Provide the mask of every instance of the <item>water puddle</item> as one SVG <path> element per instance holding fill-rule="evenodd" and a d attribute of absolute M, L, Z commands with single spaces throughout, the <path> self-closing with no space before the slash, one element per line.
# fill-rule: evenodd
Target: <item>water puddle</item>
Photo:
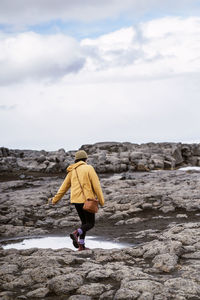
<path fill-rule="evenodd" d="M 5 249 L 9 249 L 13 248 L 18 250 L 25 249 L 36 248 L 45 249 L 49 248 L 54 249 L 68 248 L 69 249 L 76 250 L 72 244 L 72 240 L 68 237 L 64 236 L 65 237 L 54 237 L 26 238 L 22 240 L 22 238 L 20 238 L 20 242 L 16 240 L 12 240 L 8 241 L 7 239 L 6 244 L 3 245 L 4 241 L 3 240 L 2 246 Z M 97 248 L 106 249 L 121 249 L 127 247 L 133 246 L 133 245 L 126 243 L 121 243 L 110 241 L 105 240 L 95 237 L 91 236 L 87 236 L 86 241 L 86 246 L 91 249 Z"/>
<path fill-rule="evenodd" d="M 181 171 L 196 171 L 200 172 L 200 167 L 196 166 L 187 166 L 189 167 L 184 167 L 178 169 Z"/>

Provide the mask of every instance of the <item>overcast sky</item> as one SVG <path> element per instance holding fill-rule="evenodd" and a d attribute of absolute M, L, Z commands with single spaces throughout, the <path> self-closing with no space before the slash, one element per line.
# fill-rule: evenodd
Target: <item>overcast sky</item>
<path fill-rule="evenodd" d="M 131 142 L 135 143 L 158 142 L 200 142 L 200 0 L 103 0 L 99 1 L 95 0 L 0 0 L 0 146 L 12 148 L 56 150 L 62 148 L 68 150 L 77 149 L 83 144 L 107 141 Z"/>

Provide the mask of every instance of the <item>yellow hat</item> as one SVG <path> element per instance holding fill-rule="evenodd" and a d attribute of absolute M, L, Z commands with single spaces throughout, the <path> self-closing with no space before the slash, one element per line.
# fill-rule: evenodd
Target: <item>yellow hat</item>
<path fill-rule="evenodd" d="M 87 159 L 88 157 L 87 153 L 83 150 L 80 150 L 76 152 L 75 155 L 75 160 L 83 159 Z"/>

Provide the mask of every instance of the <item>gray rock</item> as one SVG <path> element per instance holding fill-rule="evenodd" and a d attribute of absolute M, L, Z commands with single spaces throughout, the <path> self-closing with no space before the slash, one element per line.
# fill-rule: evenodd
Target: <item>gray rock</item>
<path fill-rule="evenodd" d="M 52 297 L 78 299 L 146 299 L 163 300 L 172 299 L 176 290 L 176 300 L 190 299 L 199 299 L 199 265 L 200 249 L 199 222 L 200 194 L 197 188 L 200 184 L 199 173 L 174 170 L 166 171 L 162 170 L 146 172 L 144 167 L 142 172 L 131 172 L 138 169 L 142 160 L 143 166 L 153 170 L 155 166 L 151 159 L 163 160 L 165 169 L 168 161 L 175 167 L 175 159 L 172 154 L 172 150 L 177 147 L 182 157 L 181 165 L 186 165 L 190 162 L 198 161 L 197 157 L 199 146 L 166 143 L 156 144 L 151 143 L 141 145 L 121 143 L 92 144 L 86 147 L 91 158 L 101 172 L 116 172 L 111 174 L 99 175 L 106 201 L 106 205 L 100 209 L 96 217 L 96 225 L 92 234 L 98 234 L 116 241 L 128 241 L 138 246 L 111 250 L 94 249 L 80 253 L 69 249 L 55 250 L 48 249 L 4 250 L 0 247 L 0 263 L 1 287 L 0 298 L 13 300 L 17 299 L 40 298 Z M 1 181 L 0 216 L 1 220 L 0 235 L 5 237 L 30 236 L 51 233 L 56 231 L 68 234 L 79 222 L 75 209 L 69 205 L 69 194 L 54 206 L 47 204 L 47 199 L 55 194 L 66 174 L 56 177 L 51 175 L 55 172 L 60 172 L 66 162 L 73 162 L 74 152 L 54 151 L 55 152 L 9 150 L 9 156 L 0 156 L 0 164 L 4 163 L 9 170 L 18 171 L 17 180 Z M 28 171 L 33 167 L 39 172 L 40 168 L 49 165 L 49 175 L 29 177 Z M 19 181 L 19 174 L 26 174 Z M 116 174 L 126 167 L 127 171 Z M 42 156 L 47 160 L 40 162 Z M 187 286 L 184 281 L 189 281 Z"/>
<path fill-rule="evenodd" d="M 194 259 L 200 259 L 200 251 L 195 251 L 197 252 L 184 254 L 182 256 L 183 258 Z"/>
<path fill-rule="evenodd" d="M 87 274 L 87 279 L 89 279 L 97 281 L 101 279 L 104 279 L 114 276 L 114 271 L 112 269 L 100 270 L 102 269 L 98 270 L 100 269 L 93 271 L 89 272 L 88 276 Z"/>
<path fill-rule="evenodd" d="M 135 224 L 141 222 L 145 220 L 144 218 L 136 218 L 138 217 L 130 219 L 129 219 L 125 221 L 125 224 L 129 225 L 130 224 Z"/>
<path fill-rule="evenodd" d="M 107 288 L 109 289 L 111 288 L 110 286 L 108 287 L 106 285 L 99 283 L 93 283 L 89 284 L 85 284 L 78 289 L 77 292 L 84 295 L 94 297 L 100 296 L 103 292 L 105 292 Z"/>
<path fill-rule="evenodd" d="M 30 298 L 43 298 L 49 293 L 49 289 L 47 288 L 41 288 L 43 287 L 39 288 L 28 293 L 27 292 L 27 297 Z"/>
<path fill-rule="evenodd" d="M 160 155 L 156 154 L 153 154 L 151 157 L 151 163 L 153 163 L 156 169 L 164 169 L 164 157 Z"/>
<path fill-rule="evenodd" d="M 181 149 L 181 145 L 179 144 L 178 146 L 174 146 L 172 149 L 172 156 L 173 156 L 175 160 L 175 164 L 177 165 L 181 165 L 179 164 L 183 163 L 184 160 L 182 156 Z"/>
<path fill-rule="evenodd" d="M 114 300 L 127 300 L 138 299 L 138 296 L 141 294 L 137 291 L 130 290 L 126 288 L 120 288 L 116 293 L 114 297 Z"/>
<path fill-rule="evenodd" d="M 0 299 L 3 300 L 13 300 L 14 298 L 14 293 L 10 291 L 2 291 L 4 292 L 0 292 Z"/>
<path fill-rule="evenodd" d="M 179 291 L 186 294 L 187 296 L 187 297 L 192 295 L 193 297 L 198 296 L 200 295 L 200 287 L 198 283 L 192 280 L 187 278 L 188 279 L 178 278 L 173 278 L 165 281 L 164 286 L 170 289 L 174 290 Z"/>
<path fill-rule="evenodd" d="M 10 153 L 9 149 L 4 147 L 0 147 L 0 157 L 7 157 L 11 154 Z"/>
<path fill-rule="evenodd" d="M 4 264 L 0 266 L 0 276 L 2 276 L 6 274 L 12 274 L 17 272 L 18 270 L 18 266 L 16 264 L 12 264 L 8 265 L 9 264 Z"/>
<path fill-rule="evenodd" d="M 134 171 L 134 170 L 145 171 L 156 169 L 172 169 L 176 166 L 185 164 L 200 165 L 200 144 L 165 143 L 149 143 L 140 145 L 128 143 L 98 143 L 93 145 L 83 145 L 81 148 L 86 150 L 89 154 L 89 163 L 93 163 L 98 172 L 102 173 Z M 75 151 L 70 151 L 66 152 L 63 148 L 57 151 L 47 152 L 43 150 L 42 151 L 22 150 L 12 150 L 5 148 L 0 148 L 0 171 L 23 171 L 51 173 L 64 172 L 67 166 L 73 162 Z"/>
<path fill-rule="evenodd" d="M 178 214 L 177 213 L 176 218 L 187 218 L 189 217 L 185 214 Z"/>
<path fill-rule="evenodd" d="M 57 162 L 51 162 L 51 160 L 46 168 L 46 173 L 55 173 L 59 171 L 59 166 Z"/>
<path fill-rule="evenodd" d="M 168 273 L 176 269 L 178 259 L 177 255 L 173 254 L 173 255 L 166 253 L 167 254 L 162 254 L 155 256 L 156 257 L 152 260 L 153 266 L 153 268 L 155 268 L 160 271 Z"/>
<path fill-rule="evenodd" d="M 130 159 L 133 163 L 134 162 L 143 158 L 143 152 L 135 152 L 137 151 L 133 152 L 130 154 Z"/>
<path fill-rule="evenodd" d="M 38 163 L 42 163 L 46 161 L 46 157 L 43 155 L 40 156 L 40 157 L 36 159 Z"/>
<path fill-rule="evenodd" d="M 114 290 L 110 290 L 108 291 L 107 291 L 101 294 L 99 298 L 101 300 L 107 299 L 108 300 L 113 300 L 114 299 L 115 291 Z"/>
<path fill-rule="evenodd" d="M 167 205 L 169 206 L 164 206 L 160 208 L 161 211 L 166 214 L 167 213 L 175 211 L 175 207 L 172 205 Z"/>
<path fill-rule="evenodd" d="M 60 295 L 77 290 L 83 283 L 83 279 L 80 275 L 73 273 L 70 274 L 57 276 L 56 276 L 52 279 L 49 281 L 48 288 L 57 295 Z"/>
<path fill-rule="evenodd" d="M 75 295 L 71 296 L 67 299 L 70 300 L 92 300 L 92 298 L 88 296 L 82 295 Z"/>
<path fill-rule="evenodd" d="M 152 300 L 156 298 L 152 295 L 152 294 L 148 292 L 143 292 L 145 293 L 141 293 L 143 294 L 139 296 L 138 300 Z"/>
<path fill-rule="evenodd" d="M 135 292 L 133 293 L 137 293 L 137 292 L 142 294 L 149 293 L 150 295 L 154 295 L 157 294 L 162 291 L 163 287 L 163 285 L 157 282 L 148 280 L 143 280 L 129 281 L 123 280 L 121 286 L 124 289 L 131 290 Z"/>

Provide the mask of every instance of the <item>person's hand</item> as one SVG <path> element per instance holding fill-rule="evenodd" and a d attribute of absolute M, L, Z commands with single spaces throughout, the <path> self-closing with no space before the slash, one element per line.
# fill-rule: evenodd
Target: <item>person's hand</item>
<path fill-rule="evenodd" d="M 47 203 L 48 205 L 52 204 L 52 199 L 54 198 L 48 198 Z"/>

